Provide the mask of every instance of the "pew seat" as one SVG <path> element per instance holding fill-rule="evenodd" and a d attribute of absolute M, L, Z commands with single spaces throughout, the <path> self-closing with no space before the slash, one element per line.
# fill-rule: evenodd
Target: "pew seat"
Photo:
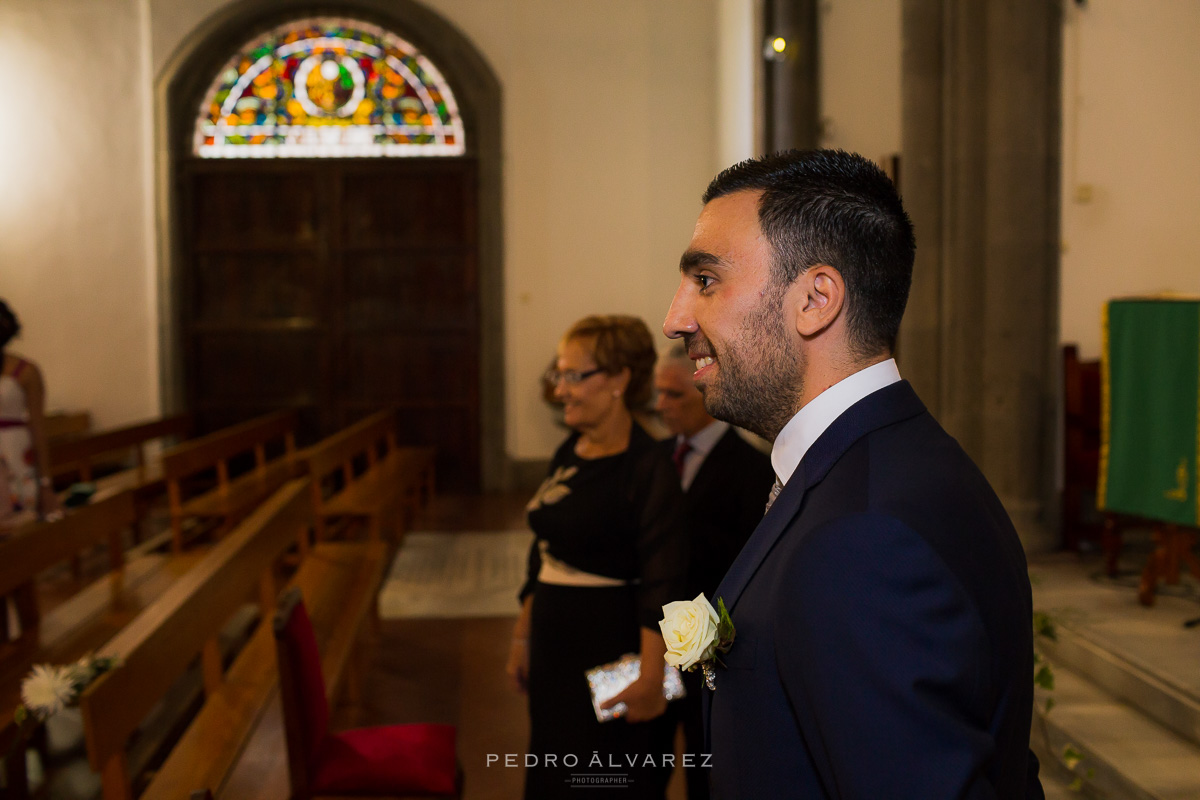
<path fill-rule="evenodd" d="M 240 516 L 254 507 L 288 480 L 296 476 L 295 466 L 284 458 L 265 464 L 263 469 L 249 472 L 229 482 L 224 491 L 219 488 L 208 491 L 182 503 L 179 511 L 183 517 L 213 518 L 231 518 Z"/>
<path fill-rule="evenodd" d="M 223 787 L 244 752 L 254 752 L 248 744 L 257 730 L 271 702 L 278 697 L 278 674 L 275 662 L 274 637 L 267 618 L 227 672 L 223 688 L 209 698 L 141 796 L 142 800 L 174 800 L 181 786 Z M 289 585 L 298 587 L 314 609 L 314 627 L 323 646 L 323 667 L 331 676 L 331 699 L 352 680 L 353 649 L 364 621 L 373 614 L 374 594 L 383 576 L 386 554 L 383 543 L 336 543 L 316 544 Z"/>
<path fill-rule="evenodd" d="M 218 543 L 200 565 L 146 610 L 100 652 L 121 657 L 124 665 L 96 681 L 79 697 L 92 767 L 101 773 L 105 800 L 131 800 L 139 777 L 130 773 L 129 745 L 143 719 L 199 655 L 205 694 L 203 705 L 139 795 L 144 798 L 175 798 L 199 786 L 219 791 L 241 757 L 277 693 L 278 679 L 270 620 L 281 585 L 281 564 L 293 547 L 301 553 L 299 566 L 286 585 L 299 587 L 312 609 L 322 647 L 324 665 L 329 672 L 331 692 L 353 680 L 352 657 L 364 621 L 374 619 L 375 595 L 386 568 L 386 546 L 380 541 L 322 543 L 310 548 L 307 537 L 312 518 L 307 479 L 295 479 L 285 484 Z M 261 619 L 248 642 L 226 667 L 213 641 L 223 623 L 257 591 Z"/>

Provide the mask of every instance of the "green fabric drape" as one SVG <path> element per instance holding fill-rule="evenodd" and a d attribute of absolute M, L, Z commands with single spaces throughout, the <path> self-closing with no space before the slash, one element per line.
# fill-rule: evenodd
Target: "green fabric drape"
<path fill-rule="evenodd" d="M 1191 526 L 1200 525 L 1200 478 L 1197 471 L 1200 442 L 1200 300 L 1130 299 L 1110 301 L 1105 308 L 1102 365 L 1102 443 L 1098 499 L 1100 509 Z"/>

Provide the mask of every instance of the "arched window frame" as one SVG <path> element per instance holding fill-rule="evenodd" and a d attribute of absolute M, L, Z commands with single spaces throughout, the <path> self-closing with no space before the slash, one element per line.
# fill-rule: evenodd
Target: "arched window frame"
<path fill-rule="evenodd" d="M 342 17 L 311 17 L 287 22 L 247 42 L 218 72 L 205 95 L 195 123 L 192 154 L 202 158 L 235 158 L 428 156 L 460 156 L 466 152 L 465 128 L 454 93 L 436 66 L 413 45 L 395 33 L 371 23 Z M 342 65 L 341 76 L 351 79 L 351 95 L 336 107 L 321 107 L 313 102 L 304 83 L 298 92 L 293 77 L 308 77 L 321 57 Z M 272 68 L 278 75 L 264 82 L 279 98 L 272 103 L 273 114 L 257 113 L 247 97 L 262 105 L 263 99 L 252 93 L 257 81 Z M 397 106 L 387 107 L 389 85 L 407 100 L 415 97 L 424 113 L 417 115 L 409 106 L 403 122 L 396 121 Z M 247 109 L 258 115 L 255 120 L 233 121 Z M 384 64 L 398 80 L 388 81 L 377 65 Z M 289 122 L 279 123 L 281 107 Z M 365 74 L 360 61 L 371 59 Z M 362 114 L 364 101 L 371 109 Z"/>

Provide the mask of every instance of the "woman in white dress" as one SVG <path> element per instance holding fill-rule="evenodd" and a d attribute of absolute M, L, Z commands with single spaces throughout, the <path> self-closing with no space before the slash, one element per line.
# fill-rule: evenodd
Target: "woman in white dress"
<path fill-rule="evenodd" d="M 20 325 L 15 315 L 4 301 L 0 299 L 0 477 L 0 517 L 23 511 L 44 515 L 57 509 L 50 475 L 48 450 L 44 429 L 44 389 L 40 370 L 33 362 L 8 351 L 9 342 L 20 332 Z"/>

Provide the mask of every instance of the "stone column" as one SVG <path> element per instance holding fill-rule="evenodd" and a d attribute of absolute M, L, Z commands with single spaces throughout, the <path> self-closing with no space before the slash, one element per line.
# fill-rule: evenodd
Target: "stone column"
<path fill-rule="evenodd" d="M 916 227 L 918 250 L 913 289 L 900 338 L 901 368 L 934 413 L 982 468 L 1010 513 L 1028 551 L 1049 550 L 1058 537 L 1054 463 L 1058 383 L 1058 259 L 1061 7 L 1046 0 L 903 0 L 903 144 L 902 191 Z"/>
<path fill-rule="evenodd" d="M 787 49 L 779 61 L 766 61 L 764 71 L 764 90 L 766 94 L 765 135 L 768 152 L 791 148 L 806 149 L 819 147 L 819 122 L 819 32 L 816 0 L 767 0 L 764 9 L 764 27 L 767 38 L 782 37 L 787 41 Z"/>

